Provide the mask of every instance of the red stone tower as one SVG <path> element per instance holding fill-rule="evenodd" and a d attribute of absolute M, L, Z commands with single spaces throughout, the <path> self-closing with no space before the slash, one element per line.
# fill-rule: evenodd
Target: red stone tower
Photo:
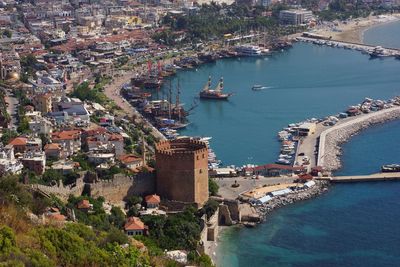
<path fill-rule="evenodd" d="M 156 146 L 156 150 L 157 194 L 166 199 L 171 200 L 189 203 L 195 203 L 201 207 L 208 199 L 208 152 L 207 145 L 203 142 L 187 138 L 169 141 L 165 141 L 159 142 Z"/>

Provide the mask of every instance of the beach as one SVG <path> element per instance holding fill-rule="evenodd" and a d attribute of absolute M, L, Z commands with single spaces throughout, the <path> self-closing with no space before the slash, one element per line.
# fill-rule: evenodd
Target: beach
<path fill-rule="evenodd" d="M 330 36 L 334 40 L 346 42 L 359 43 L 363 43 L 363 35 L 366 30 L 372 27 L 388 23 L 393 22 L 400 19 L 400 13 L 395 13 L 397 14 L 388 15 L 370 16 L 366 18 L 359 18 L 348 21 L 342 22 L 326 22 L 322 25 L 318 25 L 313 31 L 313 33 L 322 35 L 329 38 Z"/>

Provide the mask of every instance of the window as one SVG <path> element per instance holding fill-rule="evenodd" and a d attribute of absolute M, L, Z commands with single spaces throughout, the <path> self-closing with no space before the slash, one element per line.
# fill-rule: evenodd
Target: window
<path fill-rule="evenodd" d="M 202 155 L 203 160 L 205 157 L 204 152 Z"/>
<path fill-rule="evenodd" d="M 200 175 L 202 173 L 202 169 L 200 169 L 199 171 Z"/>
<path fill-rule="evenodd" d="M 199 160 L 199 156 L 196 156 L 196 159 Z"/>

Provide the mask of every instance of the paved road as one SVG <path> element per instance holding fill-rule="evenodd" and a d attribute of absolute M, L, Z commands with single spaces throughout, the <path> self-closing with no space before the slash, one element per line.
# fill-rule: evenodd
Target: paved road
<path fill-rule="evenodd" d="M 301 167 L 303 160 L 304 157 L 308 157 L 311 164 L 305 165 L 309 171 L 307 172 L 311 171 L 312 167 L 316 166 L 317 162 L 317 152 L 318 152 L 316 147 L 318 144 L 320 133 L 329 128 L 329 126 L 325 126 L 321 124 L 323 123 L 318 123 L 314 134 L 308 136 L 303 138 L 299 141 L 295 163 L 297 162 Z M 304 156 L 299 156 L 297 155 L 304 152 Z"/>
<path fill-rule="evenodd" d="M 290 183 L 293 181 L 293 177 L 265 177 L 257 179 L 251 179 L 251 177 L 234 177 L 230 178 L 213 178 L 219 186 L 219 194 L 223 197 L 229 199 L 236 199 L 239 195 L 239 194 L 252 189 L 265 185 L 272 185 L 280 183 Z M 235 188 L 231 186 L 236 182 L 241 186 Z"/>
<path fill-rule="evenodd" d="M 9 128 L 13 129 L 11 128 L 17 127 L 17 111 L 19 102 L 17 98 L 13 97 L 8 91 L 6 92 L 5 101 L 8 103 L 7 112 L 10 115 L 11 119 L 9 126 Z"/>
<path fill-rule="evenodd" d="M 150 123 L 129 103 L 120 95 L 120 91 L 123 85 L 127 83 L 130 83 L 130 79 L 136 75 L 137 71 L 140 71 L 140 68 L 135 68 L 135 69 L 123 73 L 122 76 L 115 77 L 112 82 L 104 87 L 104 92 L 108 98 L 112 99 L 118 106 L 122 108 L 124 112 L 130 116 L 135 116 L 135 123 L 143 123 L 151 129 L 152 135 L 156 137 L 161 140 L 166 140 L 165 136 L 163 135 Z"/>

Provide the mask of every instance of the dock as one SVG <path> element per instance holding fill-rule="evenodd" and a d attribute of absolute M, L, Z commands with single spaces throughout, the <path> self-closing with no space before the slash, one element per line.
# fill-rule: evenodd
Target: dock
<path fill-rule="evenodd" d="M 341 41 L 330 39 L 324 39 L 308 37 L 302 37 L 297 37 L 296 40 L 299 41 L 311 43 L 315 44 L 341 48 L 356 50 L 367 53 L 377 47 L 378 46 L 360 43 L 348 42 Z M 391 57 L 399 56 L 400 54 L 400 49 L 398 48 L 386 47 L 382 47 L 382 49 L 386 52 L 381 56 L 386 57 Z"/>
<path fill-rule="evenodd" d="M 335 132 L 338 133 L 344 133 L 349 132 L 350 136 L 354 134 L 363 128 L 360 124 L 365 123 L 369 123 L 371 124 L 383 122 L 389 120 L 389 116 L 395 116 L 391 119 L 395 119 L 396 115 L 400 113 L 400 106 L 394 106 L 394 107 L 385 109 L 371 113 L 350 117 L 342 120 L 334 126 L 327 129 L 320 133 L 320 134 L 317 158 L 317 165 L 319 166 L 330 167 L 333 157 L 336 157 L 335 152 L 332 148 L 332 140 L 328 141 L 327 136 Z M 346 139 L 333 141 L 338 144 L 348 141 Z M 330 143 L 329 148 L 327 143 Z"/>
<path fill-rule="evenodd" d="M 393 172 L 391 173 L 379 173 L 368 175 L 364 175 L 344 176 L 320 177 L 315 179 L 322 180 L 327 180 L 333 183 L 338 183 L 359 182 L 370 182 L 383 181 L 387 181 L 400 180 L 400 172 Z"/>

